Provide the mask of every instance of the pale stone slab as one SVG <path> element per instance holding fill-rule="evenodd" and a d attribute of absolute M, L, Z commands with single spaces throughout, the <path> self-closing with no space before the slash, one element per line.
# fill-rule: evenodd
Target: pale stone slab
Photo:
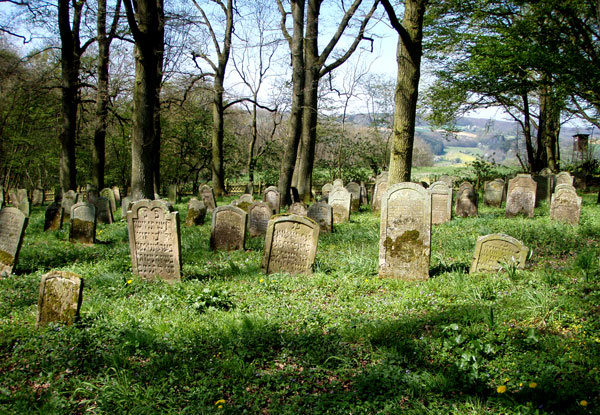
<path fill-rule="evenodd" d="M 331 232 L 333 227 L 333 210 L 332 206 L 327 203 L 323 202 L 318 202 L 313 204 L 309 207 L 307 212 L 307 216 L 319 224 L 321 232 Z"/>
<path fill-rule="evenodd" d="M 502 204 L 506 197 L 505 186 L 505 181 L 500 178 L 485 182 L 484 187 L 484 203 L 489 206 L 497 207 L 501 207 Z"/>
<path fill-rule="evenodd" d="M 199 226 L 204 224 L 207 209 L 203 201 L 199 200 L 196 198 L 191 198 L 188 203 L 188 208 L 187 215 L 185 223 L 187 227 L 195 226 Z"/>
<path fill-rule="evenodd" d="M 265 246 L 262 264 L 263 271 L 267 274 L 275 273 L 306 274 L 311 274 L 314 263 L 319 233 L 319 226 L 316 222 L 309 218 L 296 215 L 288 215 L 284 214 L 272 217 L 269 223 L 265 239 Z"/>
<path fill-rule="evenodd" d="M 12 205 L 22 211 L 25 216 L 29 217 L 30 213 L 30 203 L 26 189 L 16 189 L 10 193 L 11 201 Z"/>
<path fill-rule="evenodd" d="M 389 187 L 382 199 L 379 251 L 379 276 L 411 280 L 426 280 L 429 276 L 429 272 L 431 236 L 431 198 L 428 191 L 419 184 L 409 183 L 399 183 Z"/>
<path fill-rule="evenodd" d="M 340 187 L 344 187 L 343 180 L 341 179 L 335 179 L 333 182 L 333 187 L 336 188 Z"/>
<path fill-rule="evenodd" d="M 245 202 L 250 204 L 254 202 L 253 196 L 250 194 L 244 194 L 240 196 L 238 200 L 240 202 Z"/>
<path fill-rule="evenodd" d="M 172 184 L 168 186 L 168 192 L 167 190 L 168 196 L 168 201 L 172 204 L 176 204 L 178 200 L 178 189 L 177 184 Z"/>
<path fill-rule="evenodd" d="M 280 208 L 281 200 L 280 193 L 276 186 L 270 186 L 265 189 L 263 193 L 263 201 L 269 203 L 275 213 L 280 213 Z"/>
<path fill-rule="evenodd" d="M 51 230 L 57 230 L 62 228 L 64 210 L 58 202 L 54 202 L 49 205 L 45 212 L 44 231 Z"/>
<path fill-rule="evenodd" d="M 506 217 L 511 217 L 521 213 L 526 215 L 531 218 L 534 216 L 535 201 L 537 184 L 531 177 L 529 174 L 519 174 L 514 179 L 509 180 L 506 207 Z"/>
<path fill-rule="evenodd" d="M 459 217 L 473 217 L 478 215 L 478 196 L 472 184 L 468 182 L 463 182 L 459 187 L 456 200 L 455 209 L 455 215 Z"/>
<path fill-rule="evenodd" d="M 388 187 L 387 178 L 385 180 L 377 181 L 374 188 L 372 200 L 372 212 L 379 212 L 381 209 L 381 202 L 383 194 L 386 192 Z"/>
<path fill-rule="evenodd" d="M 352 196 L 351 209 L 352 212 L 358 212 L 360 208 L 361 200 L 361 189 L 359 184 L 355 182 L 351 182 L 346 185 L 346 190 L 351 193 Z"/>
<path fill-rule="evenodd" d="M 288 208 L 287 213 L 289 214 L 293 214 L 301 216 L 307 216 L 307 208 L 305 204 L 301 202 L 297 202 L 295 203 L 294 203 Z"/>
<path fill-rule="evenodd" d="M 34 206 L 39 206 L 43 205 L 44 201 L 44 190 L 40 189 L 34 189 L 32 192 L 32 198 L 31 205 Z"/>
<path fill-rule="evenodd" d="M 121 203 L 121 196 L 120 189 L 118 186 L 114 186 L 112 187 L 113 195 L 117 206 L 118 205 Z"/>
<path fill-rule="evenodd" d="M 6 276 L 11 274 L 17 262 L 24 235 L 25 230 L 28 224 L 28 218 L 24 215 L 22 211 L 15 207 L 5 207 L 0 210 L 0 275 Z"/>
<path fill-rule="evenodd" d="M 79 316 L 82 300 L 83 289 L 84 285 L 83 280 L 80 276 L 71 272 L 57 271 L 52 271 L 42 276 L 39 293 L 36 323 L 36 328 L 40 328 L 50 323 L 62 323 L 68 325 L 74 323 Z"/>
<path fill-rule="evenodd" d="M 274 213 L 272 206 L 269 203 L 256 201 L 251 204 L 248 210 L 248 214 L 249 230 L 250 237 L 255 237 L 265 235 L 267 230 L 268 224 L 271 217 Z"/>
<path fill-rule="evenodd" d="M 563 184 L 567 184 L 573 186 L 573 182 L 574 180 L 573 176 L 571 176 L 569 172 L 565 171 L 561 172 L 556 175 L 556 179 L 555 181 L 556 185 Z"/>
<path fill-rule="evenodd" d="M 133 202 L 127 214 L 131 260 L 132 260 L 133 273 L 139 275 L 144 278 L 151 279 L 158 277 L 168 282 L 180 281 L 181 275 L 181 249 L 180 228 L 178 212 L 172 211 L 166 202 L 159 200 L 144 200 Z"/>
<path fill-rule="evenodd" d="M 112 215 L 117 209 L 117 204 L 114 191 L 110 188 L 105 188 L 100 191 L 99 196 L 106 198 L 109 202 Z"/>
<path fill-rule="evenodd" d="M 368 206 L 369 204 L 368 192 L 363 182 L 361 182 L 360 187 L 360 199 L 361 197 L 360 205 L 363 206 Z"/>
<path fill-rule="evenodd" d="M 113 219 L 113 214 L 110 201 L 106 198 L 101 196 L 102 197 L 98 197 L 94 204 L 96 208 L 96 220 L 98 224 L 112 224 L 114 220 Z"/>
<path fill-rule="evenodd" d="M 565 184 L 559 186 L 559 187 L 552 196 L 550 211 L 550 219 L 573 225 L 577 225 L 580 219 L 582 200 L 577 194 L 573 187 Z"/>
<path fill-rule="evenodd" d="M 331 191 L 333 190 L 333 184 L 329 183 L 324 184 L 321 191 L 322 197 L 323 199 L 326 200 L 326 199 Z"/>
<path fill-rule="evenodd" d="M 121 204 L 121 217 L 122 219 L 126 219 L 127 217 L 127 213 L 130 207 L 131 201 L 131 197 L 129 196 L 127 196 L 123 198 Z"/>
<path fill-rule="evenodd" d="M 71 214 L 69 239 L 71 242 L 75 242 L 87 244 L 95 244 L 96 224 L 96 210 L 95 205 L 87 202 L 80 202 L 75 204 L 71 208 Z"/>
<path fill-rule="evenodd" d="M 343 187 L 335 187 L 329 195 L 328 202 L 332 207 L 333 211 L 333 225 L 338 224 L 350 221 L 350 217 L 352 198 L 352 194 Z"/>
<path fill-rule="evenodd" d="M 65 220 L 69 220 L 70 218 L 71 207 L 79 201 L 79 194 L 72 190 L 69 190 L 62 195 L 62 206 L 64 210 L 64 216 Z"/>
<path fill-rule="evenodd" d="M 212 216 L 212 222 L 210 244 L 211 250 L 243 250 L 245 246 L 247 220 L 248 214 L 243 210 L 237 207 L 231 206 L 221 206 L 214 210 Z"/>
<path fill-rule="evenodd" d="M 441 224 L 450 221 L 452 217 L 452 188 L 448 187 L 446 183 L 441 181 L 436 181 L 428 189 L 431 196 L 432 224 Z"/>
<path fill-rule="evenodd" d="M 212 212 L 216 207 L 216 203 L 213 189 L 207 185 L 205 184 L 200 187 L 199 191 L 200 197 L 204 203 L 207 208 L 207 212 Z"/>
<path fill-rule="evenodd" d="M 517 267 L 524 268 L 529 249 L 520 241 L 508 235 L 502 234 L 489 234 L 491 235 L 482 236 L 477 239 L 473 260 L 470 270 L 470 273 L 499 270 L 505 264 L 516 264 Z"/>

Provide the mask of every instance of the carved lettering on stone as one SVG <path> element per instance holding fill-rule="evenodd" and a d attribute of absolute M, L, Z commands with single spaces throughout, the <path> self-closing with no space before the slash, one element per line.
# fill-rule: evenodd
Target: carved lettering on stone
<path fill-rule="evenodd" d="M 529 174 L 519 174 L 514 179 L 509 180 L 506 207 L 506 217 L 510 217 L 515 216 L 521 213 L 530 217 L 534 216 L 535 201 L 537 184 L 531 177 Z"/>
<path fill-rule="evenodd" d="M 249 231 L 250 237 L 255 237 L 265 235 L 267 230 L 268 224 L 270 219 L 273 214 L 273 208 L 269 203 L 265 202 L 258 202 L 258 201 L 251 204 L 248 211 Z"/>
<path fill-rule="evenodd" d="M 210 244 L 212 250 L 243 250 L 245 246 L 247 220 L 248 214 L 243 210 L 237 207 L 231 206 L 222 206 L 217 208 L 213 211 Z"/>
<path fill-rule="evenodd" d="M 524 268 L 528 252 L 528 248 L 523 243 L 512 237 L 504 234 L 489 234 L 491 235 L 482 236 L 477 239 L 473 260 L 470 270 L 470 273 L 499 270 L 504 264 L 514 264 L 520 268 Z"/>
<path fill-rule="evenodd" d="M 332 206 L 327 203 L 323 202 L 318 202 L 313 204 L 309 207 L 307 212 L 307 216 L 312 219 L 319 224 L 320 230 L 322 232 L 331 232 L 333 227 L 333 210 Z"/>
<path fill-rule="evenodd" d="M 328 202 L 332 207 L 333 211 L 333 225 L 338 224 L 350 221 L 350 217 L 352 198 L 352 194 L 342 187 L 335 187 L 329 195 Z"/>
<path fill-rule="evenodd" d="M 448 187 L 446 183 L 440 181 L 432 183 L 428 190 L 431 196 L 432 224 L 441 224 L 450 221 L 452 216 L 452 189 Z"/>
<path fill-rule="evenodd" d="M 17 207 L 5 207 L 0 210 L 0 275 L 6 276 L 11 274 L 17 262 L 19 253 L 23 240 L 25 230 L 28 224 L 28 218 Z"/>
<path fill-rule="evenodd" d="M 269 203 L 275 213 L 279 213 L 281 201 L 280 200 L 280 193 L 276 186 L 270 186 L 264 190 L 263 195 L 263 201 Z"/>
<path fill-rule="evenodd" d="M 52 271 L 42 276 L 39 293 L 36 326 L 38 328 L 42 327 L 51 322 L 69 325 L 75 322 L 79 315 L 82 302 L 83 285 L 83 279 L 78 275 L 71 272 L 57 271 Z"/>
<path fill-rule="evenodd" d="M 579 222 L 581 210 L 582 198 L 578 196 L 573 186 L 564 184 L 560 185 L 552 196 L 550 212 L 550 219 L 573 225 L 577 225 Z"/>

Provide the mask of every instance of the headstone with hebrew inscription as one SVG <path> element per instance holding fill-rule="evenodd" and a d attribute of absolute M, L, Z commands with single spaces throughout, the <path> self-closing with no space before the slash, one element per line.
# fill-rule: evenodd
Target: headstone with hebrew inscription
<path fill-rule="evenodd" d="M 316 202 L 309 207 L 307 212 L 307 216 L 319 224 L 320 231 L 329 233 L 332 232 L 333 224 L 333 210 L 332 206 L 327 203 L 323 202 Z"/>
<path fill-rule="evenodd" d="M 352 199 L 352 194 L 343 187 L 335 187 L 329 195 L 328 202 L 332 207 L 333 211 L 333 224 L 341 224 L 339 223 L 349 222 L 350 218 L 351 207 Z"/>
<path fill-rule="evenodd" d="M 564 171 L 559 173 L 558 173 L 555 178 L 555 185 L 564 184 L 573 185 L 573 181 L 574 179 L 569 172 Z"/>
<path fill-rule="evenodd" d="M 358 212 L 360 208 L 361 200 L 361 196 L 360 185 L 355 182 L 351 182 L 346 185 L 346 188 L 352 195 L 351 211 L 354 212 Z"/>
<path fill-rule="evenodd" d="M 71 242 L 75 242 L 87 244 L 95 244 L 96 226 L 96 209 L 95 205 L 87 202 L 80 202 L 75 204 L 71 208 L 71 213 L 69 239 Z"/>
<path fill-rule="evenodd" d="M 110 208 L 112 213 L 116 212 L 117 208 L 117 204 L 115 198 L 115 194 L 112 188 L 105 188 L 100 191 L 99 195 L 102 197 L 106 198 L 109 202 Z"/>
<path fill-rule="evenodd" d="M 381 209 L 381 202 L 383 194 L 386 192 L 388 187 L 387 175 L 376 181 L 373 192 L 372 203 L 372 212 L 379 212 Z"/>
<path fill-rule="evenodd" d="M 550 219 L 573 225 L 577 225 L 579 222 L 581 212 L 582 198 L 578 196 L 573 186 L 564 184 L 559 186 L 552 196 L 550 211 Z"/>
<path fill-rule="evenodd" d="M 441 224 L 450 221 L 452 217 L 452 189 L 447 186 L 447 184 L 441 181 L 436 181 L 428 189 L 431 196 L 431 206 L 432 224 Z"/>
<path fill-rule="evenodd" d="M 429 278 L 429 272 L 431 237 L 431 198 L 429 192 L 419 184 L 409 183 L 398 183 L 390 187 L 382 198 L 379 251 L 379 276 L 411 280 L 423 280 Z"/>
<path fill-rule="evenodd" d="M 297 202 L 290 205 L 290 206 L 287 210 L 288 215 L 289 214 L 293 214 L 301 216 L 307 216 L 307 208 L 305 204 L 301 202 Z"/>
<path fill-rule="evenodd" d="M 113 214 L 110 201 L 106 198 L 101 196 L 97 198 L 94 204 L 96 211 L 96 219 L 98 224 L 109 224 L 113 223 Z"/>
<path fill-rule="evenodd" d="M 245 246 L 247 220 L 248 214 L 243 210 L 237 207 L 231 206 L 223 206 L 215 209 L 212 215 L 212 222 L 210 242 L 210 246 L 212 250 L 243 250 Z"/>
<path fill-rule="evenodd" d="M 520 268 L 524 268 L 528 252 L 528 248 L 520 241 L 508 235 L 502 234 L 489 234 L 491 235 L 482 236 L 477 239 L 474 255 L 470 271 L 470 273 L 499 270 L 506 265 L 515 265 Z"/>
<path fill-rule="evenodd" d="M 52 271 L 42 276 L 40 285 L 36 323 L 37 328 L 43 327 L 49 323 L 62 323 L 68 325 L 73 324 L 79 316 L 82 301 L 83 287 L 83 279 L 75 273 L 63 271 Z"/>
<path fill-rule="evenodd" d="M 529 174 L 519 174 L 514 179 L 509 180 L 506 207 L 506 217 L 512 217 L 522 213 L 532 218 L 534 214 L 536 192 L 537 184 L 531 177 Z"/>
<path fill-rule="evenodd" d="M 188 203 L 188 209 L 185 223 L 187 227 L 195 226 L 199 226 L 204 224 L 205 218 L 207 211 L 206 207 L 203 201 L 199 200 L 193 196 Z"/>
<path fill-rule="evenodd" d="M 0 275 L 6 276 L 11 274 L 17 262 L 20 249 L 23 241 L 24 233 L 28 223 L 28 218 L 17 207 L 5 207 L 0 210 Z"/>
<path fill-rule="evenodd" d="M 503 179 L 498 178 L 491 181 L 486 181 L 484 185 L 484 194 L 483 198 L 486 205 L 494 207 L 501 207 L 502 203 L 506 199 L 505 188 L 505 183 Z"/>
<path fill-rule="evenodd" d="M 69 190 L 62 195 L 62 206 L 64 210 L 64 220 L 69 220 L 70 218 L 71 207 L 78 202 L 79 198 L 79 194 L 72 190 Z"/>
<path fill-rule="evenodd" d="M 269 222 L 265 240 L 264 254 L 261 266 L 265 274 L 278 273 L 303 274 L 311 274 L 314 263 L 319 233 L 319 225 L 309 218 L 296 215 L 289 215 L 283 214 L 274 216 Z"/>
<path fill-rule="evenodd" d="M 44 201 L 44 190 L 35 188 L 37 189 L 33 189 L 32 194 L 32 200 L 31 202 L 32 206 L 39 206 L 43 205 Z"/>
<path fill-rule="evenodd" d="M 275 213 L 280 213 L 280 203 L 281 205 L 280 197 L 280 193 L 276 186 L 270 186 L 265 189 L 263 193 L 263 201 L 269 203 Z"/>
<path fill-rule="evenodd" d="M 477 216 L 478 212 L 478 196 L 472 184 L 468 182 L 463 182 L 460 186 L 457 194 L 455 208 L 455 215 L 459 217 L 472 217 Z"/>
<path fill-rule="evenodd" d="M 63 214 L 64 210 L 61 205 L 57 202 L 53 202 L 53 203 L 49 205 L 45 212 L 44 231 L 51 230 L 57 230 L 62 228 L 63 218 Z"/>
<path fill-rule="evenodd" d="M 181 275 L 181 245 L 180 228 L 178 212 L 172 211 L 166 202 L 159 200 L 144 200 L 133 202 L 127 214 L 129 237 L 130 252 L 132 263 L 133 273 L 147 279 L 153 279 L 157 277 L 168 282 L 180 281 Z"/>
<path fill-rule="evenodd" d="M 269 203 L 256 201 L 249 206 L 248 213 L 248 227 L 250 237 L 255 237 L 265 235 L 268 225 L 270 219 L 273 214 L 273 210 L 271 205 Z"/>
<path fill-rule="evenodd" d="M 199 191 L 200 197 L 204 203 L 207 208 L 207 212 L 212 212 L 216 207 L 216 203 L 213 189 L 207 185 L 205 184 L 200 187 Z"/>

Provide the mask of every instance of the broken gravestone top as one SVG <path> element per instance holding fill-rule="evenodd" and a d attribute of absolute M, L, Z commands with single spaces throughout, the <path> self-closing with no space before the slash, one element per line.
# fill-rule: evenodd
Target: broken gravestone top
<path fill-rule="evenodd" d="M 520 268 L 524 268 L 529 249 L 520 241 L 508 235 L 502 234 L 489 234 L 478 238 L 476 243 L 473 260 L 469 273 L 488 271 L 495 271 L 501 269 L 504 264 L 514 264 Z"/>

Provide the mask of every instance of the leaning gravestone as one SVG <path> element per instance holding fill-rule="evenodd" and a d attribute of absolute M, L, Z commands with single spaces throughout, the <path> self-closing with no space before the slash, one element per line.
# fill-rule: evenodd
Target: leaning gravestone
<path fill-rule="evenodd" d="M 202 185 L 199 190 L 200 196 L 200 197 L 204 203 L 207 208 L 207 211 L 212 212 L 216 207 L 216 205 L 214 193 L 213 189 L 207 185 Z"/>
<path fill-rule="evenodd" d="M 472 217 L 477 216 L 478 212 L 478 196 L 472 184 L 467 182 L 463 182 L 459 187 L 456 200 L 455 211 L 455 215 L 459 217 Z"/>
<path fill-rule="evenodd" d="M 112 190 L 116 205 L 120 204 L 121 202 L 121 197 L 120 190 L 118 186 L 113 186 Z"/>
<path fill-rule="evenodd" d="M 497 207 L 501 207 L 502 203 L 506 196 L 505 193 L 505 183 L 503 179 L 498 178 L 491 181 L 486 181 L 484 185 L 484 203 L 489 206 Z"/>
<path fill-rule="evenodd" d="M 105 188 L 100 191 L 99 195 L 104 198 L 105 198 L 109 201 L 111 212 L 112 213 L 116 212 L 117 206 L 115 198 L 115 194 L 112 188 Z"/>
<path fill-rule="evenodd" d="M 326 183 L 322 188 L 321 193 L 323 200 L 328 200 L 325 198 L 327 198 L 329 194 L 333 189 L 333 184 L 329 183 Z"/>
<path fill-rule="evenodd" d="M 32 192 L 32 200 L 31 202 L 32 206 L 39 206 L 43 205 L 44 201 L 44 191 L 41 189 L 34 189 Z"/>
<path fill-rule="evenodd" d="M 62 197 L 62 206 L 64 210 L 64 218 L 67 220 L 71 219 L 70 218 L 71 207 L 78 202 L 79 196 L 79 194 L 72 190 L 68 190 L 70 191 L 65 192 Z"/>
<path fill-rule="evenodd" d="M 127 217 L 127 213 L 129 209 L 129 206 L 131 202 L 131 197 L 129 196 L 127 196 L 123 198 L 121 202 L 121 217 L 122 219 L 126 219 Z"/>
<path fill-rule="evenodd" d="M 573 176 L 571 176 L 569 172 L 564 171 L 557 174 L 555 180 L 555 185 L 564 184 L 573 185 L 573 180 L 574 180 Z"/>
<path fill-rule="evenodd" d="M 518 174 L 514 179 L 509 180 L 506 207 L 506 217 L 510 217 L 515 216 L 521 212 L 531 218 L 534 216 L 536 190 L 537 184 L 531 177 L 529 174 Z"/>
<path fill-rule="evenodd" d="M 248 215 L 249 231 L 250 237 L 255 237 L 265 235 L 268 225 L 270 219 L 273 214 L 273 210 L 270 204 L 266 202 L 262 202 L 256 201 L 250 205 L 248 211 Z"/>
<path fill-rule="evenodd" d="M 561 185 L 552 196 L 550 211 L 550 219 L 573 225 L 577 225 L 579 222 L 581 210 L 582 198 L 578 196 L 575 190 L 572 186 L 565 185 Z"/>
<path fill-rule="evenodd" d="M 168 282 L 180 281 L 181 275 L 181 245 L 179 219 L 178 212 L 172 211 L 166 202 L 159 200 L 140 200 L 131 204 L 127 215 L 130 251 L 133 273 L 147 279 L 153 279 L 157 277 Z"/>
<path fill-rule="evenodd" d="M 430 250 L 431 240 L 431 198 L 428 191 L 420 185 L 412 183 L 398 183 L 390 187 L 382 199 L 379 251 L 379 275 L 383 277 L 390 277 L 411 280 L 423 280 L 429 277 Z"/>
<path fill-rule="evenodd" d="M 210 246 L 212 250 L 244 250 L 246 234 L 247 217 L 247 213 L 243 210 L 237 207 L 231 206 L 223 206 L 215 209 L 212 215 L 212 222 L 210 242 Z"/>
<path fill-rule="evenodd" d="M 323 202 L 318 202 L 311 205 L 308 209 L 307 213 L 307 217 L 312 219 L 319 224 L 320 230 L 322 232 L 331 232 L 333 225 L 333 210 L 332 206 L 327 203 Z"/>
<path fill-rule="evenodd" d="M 361 189 L 359 184 L 355 182 L 350 182 L 346 187 L 346 188 L 352 195 L 351 211 L 354 212 L 358 212 L 360 208 L 361 200 Z"/>
<path fill-rule="evenodd" d="M 113 215 L 111 206 L 110 202 L 107 198 L 103 197 L 98 197 L 94 205 L 96 209 L 96 220 L 98 224 L 113 224 Z"/>
<path fill-rule="evenodd" d="M 58 202 L 54 202 L 49 205 L 45 212 L 44 231 L 51 230 L 57 230 L 62 228 L 63 216 L 64 209 L 62 207 Z"/>
<path fill-rule="evenodd" d="M 261 266 L 266 274 L 276 273 L 305 274 L 311 274 L 314 263 L 319 233 L 319 225 L 310 218 L 293 215 L 282 214 L 274 216 L 269 222 L 265 240 L 264 254 Z"/>
<path fill-rule="evenodd" d="M 388 186 L 387 177 L 385 180 L 381 179 L 381 180 L 376 182 L 373 193 L 372 202 L 372 212 L 379 212 L 381 208 L 381 202 L 383 194 L 387 191 Z"/>
<path fill-rule="evenodd" d="M 280 194 L 276 186 L 270 186 L 264 190 L 263 195 L 263 201 L 269 203 L 272 208 L 274 213 L 279 213 L 280 209 Z"/>
<path fill-rule="evenodd" d="M 470 269 L 470 273 L 499 270 L 505 264 L 515 264 L 520 268 L 524 268 L 528 252 L 528 248 L 523 243 L 512 237 L 504 234 L 489 234 L 491 235 L 482 236 L 477 239 L 472 264 Z"/>
<path fill-rule="evenodd" d="M 289 208 L 288 207 L 287 214 L 294 214 L 300 216 L 307 216 L 307 208 L 305 204 L 301 202 L 295 202 L 297 203 L 293 203 Z"/>
<path fill-rule="evenodd" d="M 95 205 L 85 202 L 80 202 L 75 204 L 71 208 L 71 213 L 69 241 L 87 244 L 95 244 L 96 222 L 96 210 Z"/>
<path fill-rule="evenodd" d="M 0 276 L 7 276 L 11 274 L 16 264 L 23 239 L 25 230 L 28 224 L 28 218 L 18 208 L 12 207 L 5 207 L 0 210 Z"/>
<path fill-rule="evenodd" d="M 346 222 L 349 222 L 350 218 L 351 205 L 352 201 L 352 194 L 343 187 L 337 187 L 332 190 L 329 195 L 328 202 L 332 207 L 333 211 L 333 225 L 338 224 Z"/>
<path fill-rule="evenodd" d="M 207 212 L 204 202 L 192 196 L 188 203 L 188 208 L 187 215 L 185 223 L 187 227 L 194 226 L 198 226 L 204 224 L 205 217 Z"/>
<path fill-rule="evenodd" d="M 50 323 L 63 323 L 67 325 L 74 323 L 79 316 L 82 301 L 83 285 L 83 279 L 78 275 L 71 272 L 52 271 L 42 276 L 39 293 L 36 323 L 36 328 L 40 328 Z"/>
<path fill-rule="evenodd" d="M 335 179 L 333 182 L 333 187 L 335 188 L 344 187 L 342 179 Z"/>
<path fill-rule="evenodd" d="M 441 181 L 436 181 L 428 189 L 431 196 L 432 224 L 441 224 L 450 221 L 452 217 L 452 189 L 445 183 Z"/>

